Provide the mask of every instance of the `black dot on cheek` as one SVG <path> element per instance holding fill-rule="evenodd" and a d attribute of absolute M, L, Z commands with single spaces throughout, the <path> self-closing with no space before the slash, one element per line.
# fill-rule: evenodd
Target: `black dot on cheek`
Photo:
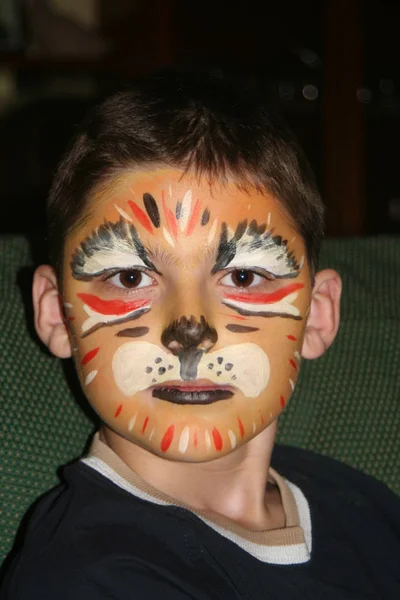
<path fill-rule="evenodd" d="M 173 369 L 173 365 L 168 365 L 168 370 L 169 370 Z"/>
<path fill-rule="evenodd" d="M 218 376 L 220 376 L 222 372 L 223 371 L 217 371 L 216 374 Z"/>
<path fill-rule="evenodd" d="M 155 363 L 158 364 L 161 362 L 162 362 L 162 358 L 161 357 L 157 357 L 155 360 Z"/>
<path fill-rule="evenodd" d="M 236 375 L 233 375 L 231 379 L 234 380 L 236 380 L 237 376 L 236 378 Z"/>
<path fill-rule="evenodd" d="M 213 363 L 209 363 L 208 365 L 208 369 L 211 369 L 209 370 L 213 369 L 214 364 Z"/>
<path fill-rule="evenodd" d="M 154 377 L 152 380 L 152 383 L 155 383 L 157 381 Z"/>
<path fill-rule="evenodd" d="M 161 366 L 158 370 L 158 374 L 161 375 L 162 375 L 166 372 L 166 368 L 162 367 Z"/>
<path fill-rule="evenodd" d="M 151 368 L 153 367 L 148 366 L 145 368 L 145 372 L 149 374 L 150 373 L 151 373 L 153 369 Z"/>
<path fill-rule="evenodd" d="M 218 364 L 222 364 L 223 360 L 223 357 L 217 357 L 217 360 Z"/>
<path fill-rule="evenodd" d="M 233 367 L 233 364 L 231 363 L 226 363 L 225 368 L 226 371 L 230 371 Z"/>

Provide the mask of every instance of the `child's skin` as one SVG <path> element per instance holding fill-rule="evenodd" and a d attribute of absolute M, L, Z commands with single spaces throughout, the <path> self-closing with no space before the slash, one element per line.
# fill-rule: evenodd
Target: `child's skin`
<path fill-rule="evenodd" d="M 73 356 L 85 395 L 103 420 L 102 439 L 141 477 L 171 497 L 200 510 L 222 514 L 254 530 L 284 526 L 284 515 L 276 488 L 266 490 L 269 463 L 276 432 L 276 420 L 289 399 L 298 376 L 301 356 L 316 359 L 333 342 L 339 322 L 340 277 L 331 269 L 318 273 L 312 290 L 305 246 L 282 207 L 272 195 L 239 190 L 235 184 L 211 186 L 205 178 L 199 181 L 177 169 L 155 168 L 126 173 L 90 200 L 88 218 L 66 238 L 61 301 L 53 269 L 44 265 L 36 271 L 33 290 L 37 333 L 54 354 L 61 357 Z"/>

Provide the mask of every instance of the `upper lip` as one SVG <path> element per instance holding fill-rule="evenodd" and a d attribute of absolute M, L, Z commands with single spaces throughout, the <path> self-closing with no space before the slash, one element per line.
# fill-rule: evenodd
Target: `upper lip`
<path fill-rule="evenodd" d="M 172 380 L 157 384 L 151 387 L 171 388 L 188 389 L 208 390 L 223 389 L 229 389 L 233 387 L 228 384 L 217 384 L 207 379 L 198 379 L 192 381 Z"/>

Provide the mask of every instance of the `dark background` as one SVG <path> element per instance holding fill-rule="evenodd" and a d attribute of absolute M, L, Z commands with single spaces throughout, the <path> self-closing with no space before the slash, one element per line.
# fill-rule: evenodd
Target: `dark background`
<path fill-rule="evenodd" d="M 333 236 L 400 233 L 400 90 L 399 63 L 400 0 L 283 0 L 270 2 L 207 0 L 2 0 L 5 8 L 0 9 L 0 130 L 1 232 L 41 232 L 44 228 L 44 204 L 54 168 L 75 126 L 89 106 L 111 92 L 124 87 L 144 73 L 169 66 L 206 68 L 218 75 L 233 74 L 241 78 L 244 85 L 257 86 L 276 103 L 304 146 L 315 171 L 327 208 L 327 234 Z M 91 13 L 92 23 L 62 8 L 69 4 Z"/>

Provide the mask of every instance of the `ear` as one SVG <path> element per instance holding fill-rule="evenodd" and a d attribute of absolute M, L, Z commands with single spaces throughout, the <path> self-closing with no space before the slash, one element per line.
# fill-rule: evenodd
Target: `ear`
<path fill-rule="evenodd" d="M 342 286 L 341 276 L 335 271 L 331 269 L 327 269 L 321 271 L 316 274 L 314 286 L 312 292 L 311 306 L 305 331 L 305 335 L 302 348 L 302 356 L 307 359 L 313 359 L 322 356 L 335 339 L 338 330 L 340 319 L 340 301 Z"/>
<path fill-rule="evenodd" d="M 71 344 L 69 338 L 68 332 L 62 310 L 62 305 L 55 272 L 49 265 L 42 265 L 36 269 L 34 274 L 32 292 L 34 315 L 34 322 L 36 331 L 40 339 L 49 349 L 54 355 L 60 358 L 69 358 L 72 354 Z"/>

